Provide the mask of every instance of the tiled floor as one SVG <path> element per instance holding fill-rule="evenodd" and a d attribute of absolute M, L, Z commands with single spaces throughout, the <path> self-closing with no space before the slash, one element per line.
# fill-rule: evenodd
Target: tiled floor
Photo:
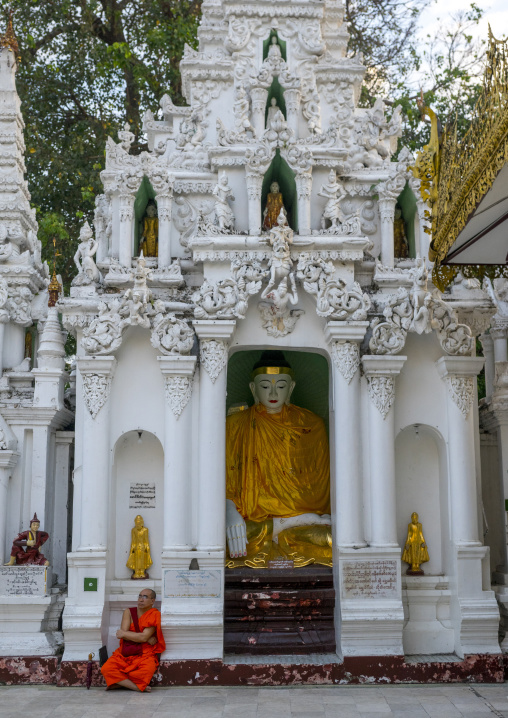
<path fill-rule="evenodd" d="M 156 688 L 149 694 L 137 694 L 122 690 L 106 692 L 102 689 L 66 688 L 27 686 L 0 687 L 0 718 L 7 718 L 181 718 L 288 718 L 435 718 L 508 718 L 508 685 L 411 685 L 368 686 L 326 686 L 275 688 L 264 687 L 202 688 Z"/>

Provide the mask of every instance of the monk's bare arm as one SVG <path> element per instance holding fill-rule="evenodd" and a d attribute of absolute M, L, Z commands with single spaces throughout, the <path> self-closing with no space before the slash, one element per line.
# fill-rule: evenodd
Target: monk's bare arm
<path fill-rule="evenodd" d="M 154 634 L 156 630 L 154 626 L 145 628 L 143 631 L 138 633 L 129 631 L 129 628 L 132 621 L 131 614 L 129 609 L 125 609 L 122 617 L 121 628 L 116 633 L 116 638 L 129 640 L 138 643 L 146 643 Z"/>

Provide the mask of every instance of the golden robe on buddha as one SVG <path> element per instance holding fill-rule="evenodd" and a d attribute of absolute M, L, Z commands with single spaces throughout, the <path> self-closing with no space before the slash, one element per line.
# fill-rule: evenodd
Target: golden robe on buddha
<path fill-rule="evenodd" d="M 277 225 L 277 220 L 281 210 L 284 209 L 283 197 L 281 192 L 277 191 L 278 192 L 271 192 L 267 195 L 266 210 L 263 221 L 263 229 L 268 230 Z"/>
<path fill-rule="evenodd" d="M 140 246 L 140 254 L 142 250 L 144 257 L 158 257 L 158 218 L 147 216 L 144 220 L 144 226 Z"/>
<path fill-rule="evenodd" d="M 262 404 L 257 404 L 246 411 L 231 415 L 227 420 L 226 437 L 226 498 L 232 500 L 243 517 L 249 520 L 259 522 L 272 517 L 291 517 L 311 512 L 321 515 L 330 513 L 330 494 L 329 449 L 325 427 L 322 419 L 308 410 L 292 405 L 285 405 L 279 413 L 270 414 Z"/>

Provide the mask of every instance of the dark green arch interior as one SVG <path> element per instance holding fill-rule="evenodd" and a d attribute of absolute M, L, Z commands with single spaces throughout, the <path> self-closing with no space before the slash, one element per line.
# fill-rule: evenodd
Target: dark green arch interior
<path fill-rule="evenodd" d="M 155 192 L 151 184 L 146 176 L 144 176 L 137 193 L 134 204 L 134 256 L 139 255 L 139 247 L 140 239 L 143 229 L 143 222 L 142 222 L 148 203 L 152 200 L 156 207 Z"/>
<path fill-rule="evenodd" d="M 329 370 L 328 363 L 325 357 L 314 352 L 300 351 L 289 351 L 283 350 L 285 356 L 294 371 L 296 384 L 294 391 L 291 398 L 291 403 L 309 410 L 322 417 L 328 430 L 329 418 Z M 228 364 L 226 410 L 235 404 L 246 403 L 251 406 L 254 402 L 249 386 L 253 366 L 260 359 L 263 349 L 237 351 L 231 357 Z"/>
<path fill-rule="evenodd" d="M 274 157 L 263 179 L 261 205 L 264 210 L 271 183 L 275 181 L 278 182 L 288 216 L 288 222 L 290 226 L 294 231 L 298 231 L 297 194 L 296 184 L 293 171 L 281 156 L 278 148 Z"/>
<path fill-rule="evenodd" d="M 399 196 L 397 200 L 397 204 L 401 210 L 405 225 L 406 237 L 408 242 L 409 254 L 409 258 L 416 258 L 415 225 L 415 218 L 417 211 L 416 197 L 408 183 L 406 182 L 404 189 Z"/>
<path fill-rule="evenodd" d="M 269 47 L 271 43 L 273 36 L 277 37 L 277 40 L 281 50 L 281 54 L 284 61 L 287 62 L 287 43 L 279 38 L 276 30 L 272 29 L 269 36 L 263 43 L 263 60 L 267 59 Z"/>

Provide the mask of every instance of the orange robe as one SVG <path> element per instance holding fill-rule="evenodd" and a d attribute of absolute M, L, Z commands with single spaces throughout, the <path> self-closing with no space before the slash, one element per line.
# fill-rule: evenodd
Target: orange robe
<path fill-rule="evenodd" d="M 137 685 L 140 691 L 144 691 L 150 682 L 157 668 L 159 662 L 156 654 L 162 653 L 166 647 L 161 628 L 161 615 L 158 609 L 151 608 L 138 618 L 140 632 L 149 627 L 156 627 L 157 643 L 153 646 L 147 643 L 142 644 L 142 655 L 126 657 L 122 656 L 123 639 L 120 639 L 120 646 L 100 669 L 108 687 L 123 680 L 129 679 Z M 128 631 L 135 632 L 132 621 Z"/>
<path fill-rule="evenodd" d="M 226 426 L 226 498 L 233 501 L 241 515 L 246 519 L 259 522 L 271 517 L 291 517 L 306 513 L 330 514 L 330 480 L 328 440 L 323 420 L 312 412 L 294 405 L 284 406 L 279 414 L 269 414 L 261 403 L 245 411 L 228 416 Z"/>

